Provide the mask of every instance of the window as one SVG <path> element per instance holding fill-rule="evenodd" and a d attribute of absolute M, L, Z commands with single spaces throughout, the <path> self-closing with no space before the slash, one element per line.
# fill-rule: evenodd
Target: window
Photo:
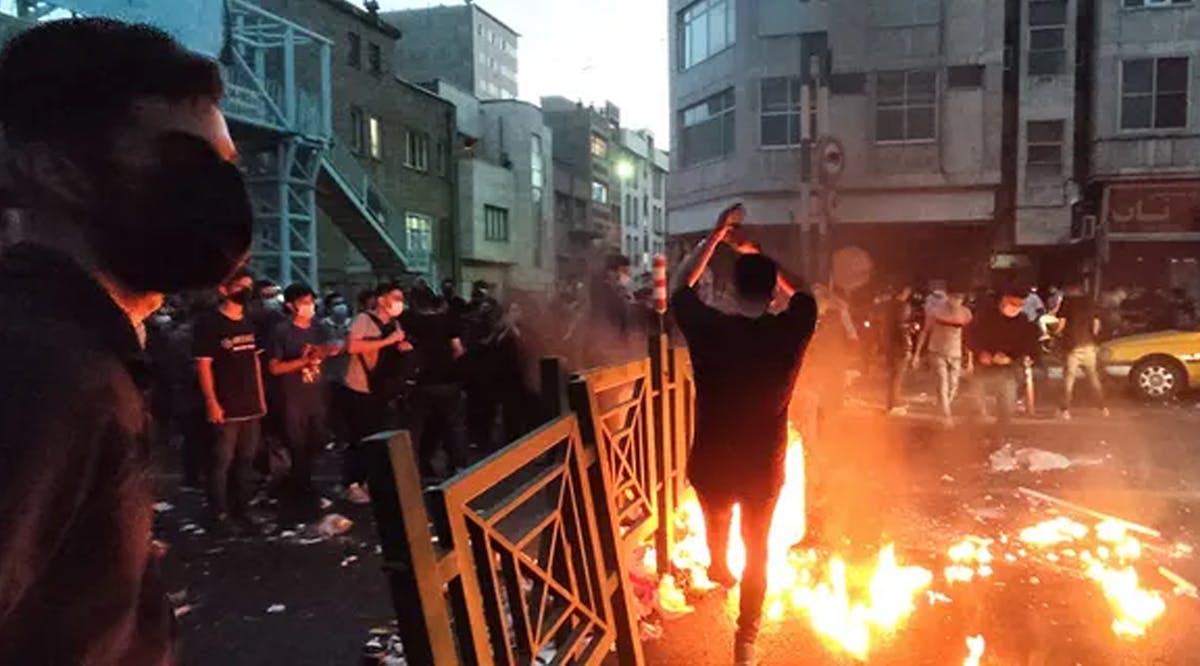
<path fill-rule="evenodd" d="M 509 211 L 504 208 L 488 205 L 484 205 L 484 238 L 489 241 L 508 242 L 509 238 L 509 221 L 508 217 Z"/>
<path fill-rule="evenodd" d="M 939 23 L 941 12 L 939 0 L 874 0 L 871 4 L 872 26 L 877 27 L 908 27 L 922 25 Z"/>
<path fill-rule="evenodd" d="M 1161 7 L 1175 5 L 1183 5 L 1190 4 L 1193 0 L 1124 0 L 1124 7 L 1129 8 L 1154 7 Z"/>
<path fill-rule="evenodd" d="M 984 70 L 983 65 L 961 65 L 947 67 L 947 87 L 951 89 L 972 89 L 982 87 Z"/>
<path fill-rule="evenodd" d="M 876 86 L 876 142 L 917 141 L 933 140 L 936 136 L 936 72 L 929 70 L 878 72 Z"/>
<path fill-rule="evenodd" d="M 607 142 L 601 137 L 593 134 L 591 137 L 590 147 L 591 153 L 594 157 L 602 159 L 606 157 L 607 153 Z"/>
<path fill-rule="evenodd" d="M 407 213 L 405 217 L 405 241 L 410 261 L 419 266 L 427 266 L 429 261 L 432 248 L 432 218 L 428 216 L 414 213 Z"/>
<path fill-rule="evenodd" d="M 364 153 L 365 144 L 364 139 L 366 135 L 364 115 L 362 109 L 358 107 L 350 107 L 350 146 L 353 153 L 360 154 Z"/>
<path fill-rule="evenodd" d="M 368 44 L 368 62 L 371 74 L 380 75 L 382 71 L 382 55 L 380 46 L 374 43 Z"/>
<path fill-rule="evenodd" d="M 1065 36 L 1067 21 L 1067 0 L 1032 0 L 1029 4 L 1029 38 L 1027 71 L 1030 76 L 1054 75 L 1063 73 L 1065 69 L 1066 53 Z"/>
<path fill-rule="evenodd" d="M 726 90 L 681 111 L 681 164 L 687 166 L 724 157 L 733 153 L 735 144 L 734 92 L 732 88 Z"/>
<path fill-rule="evenodd" d="M 349 32 L 347 36 L 347 64 L 351 67 L 357 69 L 361 69 L 361 36 L 357 33 L 353 32 Z"/>
<path fill-rule="evenodd" d="M 542 137 L 536 133 L 531 136 L 531 167 L 532 197 L 535 204 L 540 204 L 542 200 L 545 181 L 545 166 L 544 162 Z"/>
<path fill-rule="evenodd" d="M 1027 121 L 1026 141 L 1027 145 L 1026 169 L 1028 177 L 1048 177 L 1061 175 L 1063 169 L 1064 121 L 1055 120 L 1051 121 Z"/>
<path fill-rule="evenodd" d="M 411 168 L 421 171 L 427 171 L 429 163 L 430 139 L 429 135 L 422 132 L 414 131 L 409 131 L 406 135 L 406 150 L 405 165 Z"/>
<path fill-rule="evenodd" d="M 1183 57 L 1126 60 L 1122 64 L 1120 127 L 1124 129 L 1151 129 L 1182 128 L 1187 126 L 1188 88 L 1188 59 Z"/>
<path fill-rule="evenodd" d="M 592 200 L 597 203 L 606 204 L 609 202 L 609 193 L 607 185 L 598 181 L 593 181 L 592 186 Z"/>
<path fill-rule="evenodd" d="M 377 160 L 382 159 L 383 151 L 382 146 L 381 125 L 380 121 L 377 117 L 371 116 L 368 120 L 369 154 L 372 158 Z"/>
<path fill-rule="evenodd" d="M 678 30 L 679 58 L 683 69 L 688 69 L 733 45 L 735 41 L 736 30 L 735 15 L 736 11 L 735 0 L 698 0 L 680 12 L 678 16 Z"/>
<path fill-rule="evenodd" d="M 663 193 L 665 180 L 665 175 L 662 171 L 654 170 L 652 178 L 652 190 L 653 194 L 656 199 L 663 197 Z"/>
<path fill-rule="evenodd" d="M 653 230 L 656 232 L 663 232 L 663 211 L 661 207 L 655 206 L 653 210 Z"/>
<path fill-rule="evenodd" d="M 781 77 L 777 78 L 766 78 L 761 81 L 761 145 L 765 147 L 783 147 L 800 145 L 802 122 L 801 79 L 797 77 Z"/>

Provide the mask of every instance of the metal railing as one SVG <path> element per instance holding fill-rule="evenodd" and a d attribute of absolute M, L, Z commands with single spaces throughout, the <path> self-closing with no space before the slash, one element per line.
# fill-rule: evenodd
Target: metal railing
<path fill-rule="evenodd" d="M 411 265 L 409 259 L 392 233 L 393 226 L 402 223 L 396 210 L 388 201 L 366 170 L 350 150 L 341 141 L 334 141 L 323 156 L 323 166 L 349 197 L 379 238 L 400 260 L 406 267 Z"/>
<path fill-rule="evenodd" d="M 686 349 L 670 349 L 665 335 L 651 337 L 648 357 L 634 362 L 577 373 L 567 382 L 557 358 L 542 361 L 542 398 L 548 414 L 559 414 L 543 427 L 437 487 L 422 491 L 415 452 L 406 432 L 379 438 L 374 442 L 371 485 L 373 507 L 405 651 L 411 663 L 462 664 L 602 663 L 612 648 L 620 665 L 644 664 L 628 571 L 636 547 L 653 543 L 658 553 L 660 572 L 668 572 L 674 540 L 669 519 L 687 487 L 686 463 L 694 426 L 694 385 Z"/>

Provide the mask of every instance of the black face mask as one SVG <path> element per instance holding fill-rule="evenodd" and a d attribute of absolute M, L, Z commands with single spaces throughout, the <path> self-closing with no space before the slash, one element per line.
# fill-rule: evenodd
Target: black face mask
<path fill-rule="evenodd" d="M 237 291 L 230 294 L 226 297 L 228 301 L 238 305 L 244 306 L 248 304 L 251 298 L 251 291 L 247 289 L 243 289 L 238 291 Z"/>
<path fill-rule="evenodd" d="M 251 243 L 252 212 L 242 175 L 235 166 L 223 160 L 207 141 L 186 133 L 172 131 L 158 138 L 157 163 L 141 170 L 140 176 L 120 182 L 112 176 L 104 193 L 107 199 L 93 236 L 107 270 L 130 289 L 149 292 L 173 292 L 217 286 L 244 262 Z"/>

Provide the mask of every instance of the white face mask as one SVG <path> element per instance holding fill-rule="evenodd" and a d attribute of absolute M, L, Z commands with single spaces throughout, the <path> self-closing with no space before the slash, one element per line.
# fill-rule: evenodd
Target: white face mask
<path fill-rule="evenodd" d="M 393 318 L 401 316 L 404 310 L 404 301 L 392 301 L 388 307 L 388 312 Z"/>
<path fill-rule="evenodd" d="M 301 318 L 310 319 L 315 316 L 315 304 L 302 304 L 297 307 L 297 313 Z"/>

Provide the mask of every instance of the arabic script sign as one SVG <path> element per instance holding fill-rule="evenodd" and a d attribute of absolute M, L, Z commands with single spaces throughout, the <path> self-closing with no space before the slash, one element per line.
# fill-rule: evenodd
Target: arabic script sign
<path fill-rule="evenodd" d="M 1109 231 L 1113 233 L 1165 233 L 1200 232 L 1200 180 L 1166 182 L 1115 184 L 1109 186 L 1107 215 Z"/>

